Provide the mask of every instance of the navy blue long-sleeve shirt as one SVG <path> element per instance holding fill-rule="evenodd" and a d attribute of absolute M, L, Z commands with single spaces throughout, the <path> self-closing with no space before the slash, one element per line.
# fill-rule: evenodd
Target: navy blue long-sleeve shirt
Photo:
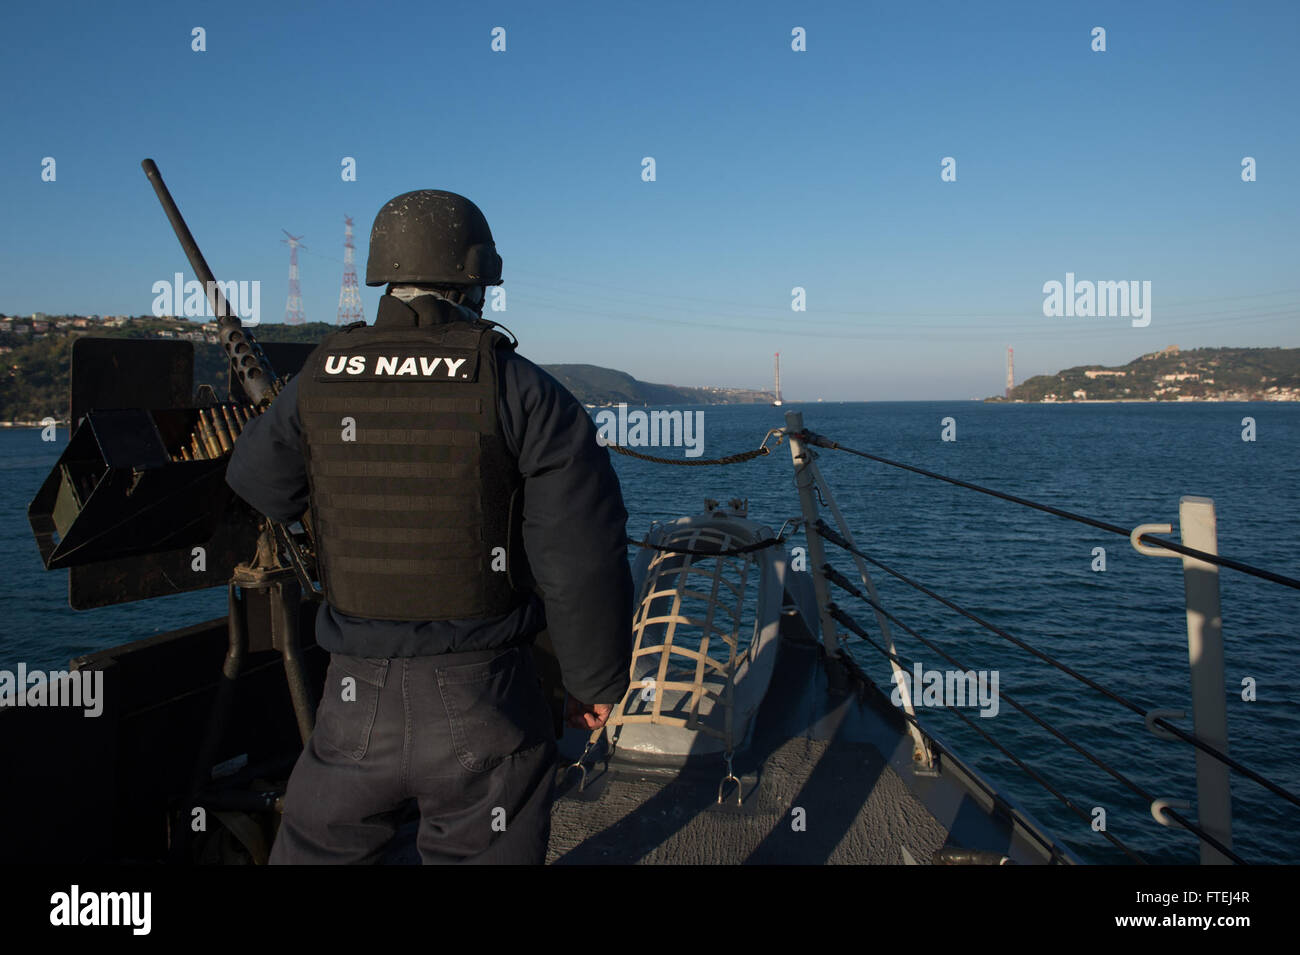
<path fill-rule="evenodd" d="M 530 639 L 547 627 L 568 693 L 586 703 L 612 703 L 620 700 L 627 687 L 631 648 L 632 586 L 626 551 L 626 514 L 617 477 L 584 407 L 552 376 L 513 351 L 500 349 L 499 356 L 499 415 L 506 442 L 524 480 L 523 539 L 529 563 L 544 599 L 532 599 L 502 617 L 476 620 L 398 621 L 352 618 L 323 603 L 317 618 L 316 643 L 331 652 L 370 657 L 395 657 L 489 649 Z M 248 504 L 275 521 L 296 521 L 308 507 L 309 491 L 298 406 L 297 378 L 291 379 L 264 414 L 249 423 L 237 440 L 227 468 L 226 481 Z M 424 303 L 418 298 L 407 307 L 424 314 Z"/>

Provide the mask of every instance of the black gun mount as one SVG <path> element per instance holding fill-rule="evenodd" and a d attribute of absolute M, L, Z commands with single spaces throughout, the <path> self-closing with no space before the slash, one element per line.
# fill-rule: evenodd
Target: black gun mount
<path fill-rule="evenodd" d="M 203 839 L 191 832 L 190 813 L 197 805 L 212 809 L 257 861 L 265 861 L 265 832 L 273 830 L 274 808 L 283 789 L 261 781 L 271 761 L 232 774 L 221 768 L 262 748 L 264 738 L 283 738 L 289 712 L 249 693 L 273 653 L 280 655 L 297 735 L 304 744 L 313 730 L 316 694 L 324 679 L 325 655 L 308 631 L 319 599 L 309 517 L 303 515 L 301 534 L 253 512 L 225 483 L 226 467 L 237 437 L 283 390 L 267 354 L 284 373 L 298 373 L 313 345 L 268 343 L 264 351 L 232 312 L 154 164 L 147 159 L 142 164 L 217 317 L 220 339 L 229 360 L 228 401 L 220 402 L 209 383 L 194 389 L 194 342 L 83 337 L 73 342 L 70 375 L 70 440 L 27 510 L 29 520 L 46 569 L 68 568 L 70 605 L 82 609 L 219 586 L 227 587 L 226 648 L 219 672 L 214 672 L 212 626 L 202 624 L 168 635 L 160 652 L 168 667 L 148 678 L 165 680 L 166 706 L 183 699 L 189 732 L 152 737 L 173 749 L 164 790 L 169 858 L 189 862 L 203 853 Z M 153 710 L 160 701 L 123 715 L 121 725 Z M 118 653 L 143 652 L 143 640 L 118 649 Z M 188 782 L 171 770 L 189 763 Z M 139 707 L 139 686 L 125 697 Z M 119 730 L 109 729 L 102 738 L 116 740 Z"/>
<path fill-rule="evenodd" d="M 65 449 L 28 508 L 29 520 L 46 569 L 69 568 L 69 603 L 81 609 L 224 585 L 257 548 L 259 535 L 270 534 L 285 548 L 303 547 L 289 566 L 301 570 L 312 565 L 310 536 L 276 532 L 232 493 L 223 480 L 228 456 L 242 429 L 268 406 L 282 386 L 267 356 L 268 350 L 283 370 L 296 373 L 313 347 L 309 344 L 272 344 L 264 351 L 232 312 L 152 159 L 141 163 L 196 274 L 204 284 L 230 365 L 228 401 L 220 403 L 206 384 L 194 394 L 192 342 L 78 337 L 72 348 L 69 418 L 73 432 Z"/>

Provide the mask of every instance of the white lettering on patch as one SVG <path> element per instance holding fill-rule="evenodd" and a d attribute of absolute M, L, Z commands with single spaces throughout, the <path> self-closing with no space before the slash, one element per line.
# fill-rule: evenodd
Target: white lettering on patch
<path fill-rule="evenodd" d="M 378 376 L 388 375 L 399 376 L 441 377 L 440 371 L 445 368 L 446 378 L 454 378 L 468 359 L 464 357 L 454 359 L 440 356 L 376 356 L 373 375 Z M 367 372 L 367 355 L 328 354 L 325 359 L 324 372 L 328 375 L 361 375 Z"/>

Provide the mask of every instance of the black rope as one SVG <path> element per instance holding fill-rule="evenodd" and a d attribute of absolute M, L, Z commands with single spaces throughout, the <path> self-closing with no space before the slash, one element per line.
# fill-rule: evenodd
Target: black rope
<path fill-rule="evenodd" d="M 1125 528 L 977 485 L 843 446 L 829 439 L 806 430 L 797 436 L 810 443 L 819 446 L 843 451 L 847 453 L 939 480 L 1099 529 L 1131 538 L 1131 531 Z M 1137 538 L 1141 542 L 1160 547 L 1216 565 L 1235 570 L 1295 589 L 1300 589 L 1300 580 L 1257 568 L 1235 560 L 1206 552 L 1144 533 Z"/>
<path fill-rule="evenodd" d="M 743 452 L 719 458 L 702 460 L 661 458 L 643 454 L 615 444 L 606 444 L 607 448 L 623 455 L 654 463 L 682 466 L 701 466 L 724 465 L 739 463 L 769 454 L 771 450 L 764 446 L 751 451 Z"/>
<path fill-rule="evenodd" d="M 815 528 L 822 537 L 870 563 L 995 634 L 1011 642 L 1146 719 L 1147 710 L 1024 642 L 895 570 L 882 562 L 867 555 L 851 545 L 819 519 Z M 1162 718 L 1158 718 L 1152 721 L 1180 739 L 1205 752 L 1265 788 L 1295 805 L 1300 806 L 1300 798 L 1215 748 Z"/>
<path fill-rule="evenodd" d="M 1005 692 L 1000 692 L 999 697 L 1103 770 L 1150 805 L 1156 801 L 1156 797 L 1074 741 Z M 851 594 L 860 598 L 931 650 L 962 671 L 972 670 L 917 632 L 874 600 L 857 589 L 852 582 L 829 565 L 825 565 L 823 569 L 828 580 Z M 836 608 L 831 611 L 835 619 L 843 621 L 836 613 L 844 613 Z M 1198 836 L 1202 834 L 1198 827 L 1195 831 Z"/>
<path fill-rule="evenodd" d="M 1051 783 L 1013 754 L 989 734 L 975 724 L 955 707 L 941 704 L 943 708 L 958 716 L 1050 793 L 1091 827 L 1092 816 L 1067 796 L 1054 787 Z M 853 618 L 837 607 L 833 607 L 830 614 L 848 629 L 863 639 L 880 653 L 906 669 L 912 667 L 910 662 L 878 645 Z M 1107 830 L 1102 829 L 1101 833 L 1105 838 L 1139 863 L 1147 864 L 1144 859 Z M 917 718 L 900 708 L 897 712 L 924 732 Z"/>
<path fill-rule="evenodd" d="M 759 541 L 745 546 L 721 550 L 700 550 L 652 544 L 645 541 L 636 541 L 629 538 L 626 542 L 630 545 L 667 553 L 696 555 L 703 556 L 733 556 L 752 552 L 781 544 L 785 541 L 786 537 L 776 537 Z"/>

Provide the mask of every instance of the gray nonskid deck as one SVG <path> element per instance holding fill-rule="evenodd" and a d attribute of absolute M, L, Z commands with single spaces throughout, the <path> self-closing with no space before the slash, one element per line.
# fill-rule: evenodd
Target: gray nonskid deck
<path fill-rule="evenodd" d="M 736 754 L 735 771 L 742 781 L 743 805 L 736 807 L 734 784 L 729 784 L 723 804 L 717 804 L 718 785 L 725 772 L 720 759 L 705 759 L 685 769 L 638 764 L 626 759 L 590 759 L 586 790 L 578 792 L 579 772 L 566 768 L 582 750 L 586 735 L 571 731 L 562 742 L 548 861 L 559 864 L 620 863 L 679 864 L 894 864 L 930 862 L 941 847 L 978 849 L 1021 862 L 1073 861 L 1062 849 L 1048 850 L 1029 817 L 1012 817 L 1010 803 L 990 796 L 983 781 L 945 753 L 938 774 L 919 774 L 911 761 L 912 744 L 901 717 L 876 688 L 851 678 L 848 692 L 830 692 L 823 648 L 802 635 L 782 637 L 771 685 L 758 714 L 750 747 Z"/>
<path fill-rule="evenodd" d="M 715 801 L 723 771 L 720 759 L 680 772 L 595 760 L 585 792 L 577 792 L 578 771 L 560 771 L 548 861 L 560 863 L 662 863 L 725 864 L 760 863 L 815 864 L 825 863 L 902 864 L 905 848 L 913 858 L 928 859 L 946 842 L 947 830 L 910 790 L 866 730 L 873 717 L 857 694 L 830 696 L 820 646 L 806 641 L 782 639 L 772 683 L 758 716 L 750 747 L 737 755 L 735 769 L 742 782 L 743 803 L 736 807 L 734 786 L 730 783 L 721 806 Z M 583 739 L 568 736 L 562 749 L 572 760 Z"/>
<path fill-rule="evenodd" d="M 587 793 L 559 798 L 554 805 L 548 862 L 566 863 L 736 864 L 747 863 L 808 864 L 831 863 L 900 864 L 904 846 L 917 858 L 928 858 L 943 845 L 948 833 L 907 788 L 899 776 L 870 745 L 800 738 L 788 740 L 765 759 L 755 785 L 752 775 L 745 779 L 744 807 L 736 808 L 732 789 L 723 805 L 716 804 L 717 778 L 667 780 L 627 771 L 611 772 L 589 784 Z"/>

